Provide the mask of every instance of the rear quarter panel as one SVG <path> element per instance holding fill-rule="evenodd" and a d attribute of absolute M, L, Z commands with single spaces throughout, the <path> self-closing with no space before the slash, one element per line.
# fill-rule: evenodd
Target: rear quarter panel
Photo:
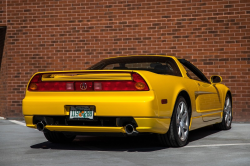
<path fill-rule="evenodd" d="M 231 92 L 229 88 L 223 84 L 217 83 L 219 84 L 214 84 L 214 87 L 218 89 L 220 93 L 220 98 L 222 102 L 221 101 L 222 105 L 222 108 L 224 108 L 225 101 L 227 93 L 230 92 Z"/>
<path fill-rule="evenodd" d="M 175 103 L 178 96 L 181 91 L 185 91 L 189 94 L 191 102 L 192 110 L 192 116 L 200 116 L 200 113 L 196 112 L 195 95 L 195 91 L 199 90 L 197 85 L 196 85 L 195 81 L 188 78 L 181 77 L 168 75 L 163 75 L 150 72 L 146 71 L 135 71 L 142 75 L 148 84 L 150 89 L 150 90 L 154 91 L 157 100 L 158 108 L 158 116 L 162 118 L 171 118 Z M 167 99 L 167 104 L 161 104 L 161 99 Z"/>

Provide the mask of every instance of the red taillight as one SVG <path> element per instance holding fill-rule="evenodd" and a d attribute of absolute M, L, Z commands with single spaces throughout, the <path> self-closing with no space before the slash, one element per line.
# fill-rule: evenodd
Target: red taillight
<path fill-rule="evenodd" d="M 138 90 L 142 90 L 146 91 L 149 90 L 149 89 L 144 79 L 137 73 L 132 73 L 133 80 L 136 82 L 135 85 L 136 89 Z"/>
<path fill-rule="evenodd" d="M 38 89 L 38 85 L 41 81 L 41 76 L 43 75 L 38 74 L 34 76 L 30 82 L 28 89 L 28 90 L 33 91 L 39 90 Z"/>
<path fill-rule="evenodd" d="M 41 82 L 41 76 L 43 75 L 40 74 L 38 74 L 34 76 L 31 81 L 33 83 Z"/>
<path fill-rule="evenodd" d="M 70 82 L 62 81 L 42 81 L 41 78 L 41 74 L 34 76 L 30 82 L 28 89 L 30 91 L 147 91 L 149 90 L 148 86 L 145 81 L 139 74 L 135 73 L 131 73 L 132 79 L 131 81 L 85 81 L 87 82 L 81 81 L 74 81 Z"/>
<path fill-rule="evenodd" d="M 149 89 L 146 83 L 142 77 L 138 74 L 136 73 L 132 73 L 131 75 L 133 80 L 131 81 L 108 81 L 94 82 L 94 90 L 97 91 L 145 91 L 149 90 Z"/>
<path fill-rule="evenodd" d="M 38 86 L 37 87 L 36 91 L 74 91 L 74 82 L 39 82 L 35 84 Z M 33 91 L 35 91 L 30 88 L 31 86 L 31 85 L 30 83 L 29 90 Z"/>
<path fill-rule="evenodd" d="M 137 73 L 132 73 L 132 77 L 135 82 L 145 82 L 143 78 Z"/>
<path fill-rule="evenodd" d="M 94 90 L 97 91 L 135 91 L 136 89 L 134 85 L 135 83 L 132 81 L 105 81 L 101 82 L 95 82 L 94 85 Z"/>

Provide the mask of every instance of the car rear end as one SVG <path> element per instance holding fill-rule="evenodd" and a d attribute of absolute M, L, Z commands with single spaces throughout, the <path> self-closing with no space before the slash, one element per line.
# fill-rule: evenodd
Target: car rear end
<path fill-rule="evenodd" d="M 169 120 L 158 118 L 158 110 L 157 99 L 149 81 L 143 76 L 143 72 L 149 72 L 147 71 L 117 70 L 84 70 L 80 71 L 46 72 L 36 73 L 31 79 L 28 84 L 25 97 L 23 100 L 23 112 L 27 126 L 33 128 L 37 128 L 41 131 L 55 131 L 81 133 L 125 133 L 129 134 L 146 133 L 162 133 L 166 132 L 168 128 Z"/>

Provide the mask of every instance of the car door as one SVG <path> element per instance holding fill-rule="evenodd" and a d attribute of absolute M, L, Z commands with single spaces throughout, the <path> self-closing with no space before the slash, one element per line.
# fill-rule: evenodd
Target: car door
<path fill-rule="evenodd" d="M 186 70 L 187 72 L 188 77 L 194 80 L 198 86 L 198 91 L 195 91 L 195 95 L 196 107 L 198 113 L 199 111 L 202 115 L 203 121 L 208 121 L 216 119 L 221 118 L 222 106 L 222 104 L 220 98 L 220 93 L 216 87 L 208 81 L 204 74 L 192 64 L 189 62 L 185 60 L 185 62 L 181 62 Z"/>
<path fill-rule="evenodd" d="M 198 111 L 202 113 L 203 121 L 209 121 L 215 119 L 217 119 L 221 117 L 222 108 L 221 107 L 220 94 L 217 88 L 211 84 L 209 83 L 202 82 L 198 82 L 199 90 L 195 95 L 196 95 L 197 112 Z"/>

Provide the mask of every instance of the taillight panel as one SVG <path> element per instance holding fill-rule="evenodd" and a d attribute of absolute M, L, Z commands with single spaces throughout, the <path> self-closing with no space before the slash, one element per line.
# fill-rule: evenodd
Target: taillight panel
<path fill-rule="evenodd" d="M 134 86 L 134 81 L 103 81 L 101 82 L 95 82 L 94 86 L 94 90 L 97 91 L 134 91 L 137 89 Z"/>
<path fill-rule="evenodd" d="M 30 82 L 28 89 L 30 91 L 148 91 L 149 89 L 147 84 L 143 78 L 137 73 L 131 73 L 132 80 L 130 81 L 112 81 L 69 81 L 43 81 L 41 80 L 42 76 L 42 74 L 35 75 Z"/>

